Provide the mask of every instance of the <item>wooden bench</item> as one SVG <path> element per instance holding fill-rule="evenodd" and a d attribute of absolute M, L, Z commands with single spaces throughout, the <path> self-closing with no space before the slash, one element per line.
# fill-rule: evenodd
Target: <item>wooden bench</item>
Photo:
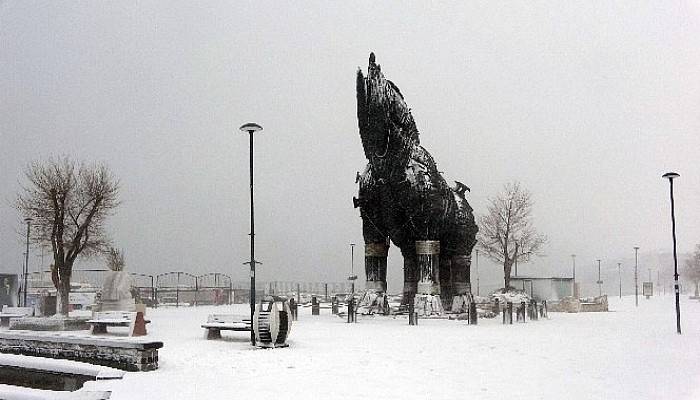
<path fill-rule="evenodd" d="M 129 336 L 141 336 L 146 335 L 146 331 L 145 324 L 151 322 L 143 318 L 143 313 L 139 312 L 111 311 L 104 312 L 96 312 L 93 318 L 87 321 L 91 326 L 91 334 L 106 334 L 108 325 L 109 326 L 129 327 Z"/>
<path fill-rule="evenodd" d="M 208 340 L 221 338 L 221 330 L 244 331 L 251 332 L 251 322 L 250 317 L 228 314 L 212 314 L 208 316 L 206 323 L 200 326 L 208 331 L 206 337 Z"/>
<path fill-rule="evenodd" d="M 0 326 L 4 327 L 8 327 L 10 322 L 10 318 L 22 318 L 26 316 L 31 316 L 33 313 L 33 309 L 30 307 L 12 307 L 4 305 L 0 314 Z"/>

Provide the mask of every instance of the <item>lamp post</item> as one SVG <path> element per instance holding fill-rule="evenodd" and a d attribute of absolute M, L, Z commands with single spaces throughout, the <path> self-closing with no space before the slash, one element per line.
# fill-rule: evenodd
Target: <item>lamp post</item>
<path fill-rule="evenodd" d="M 354 293 L 355 291 L 355 280 L 357 279 L 357 275 L 354 274 L 354 249 L 355 243 L 350 243 L 351 251 L 351 274 L 348 278 L 351 283 L 351 296 L 348 302 L 348 323 L 352 322 L 355 323 L 356 321 L 356 314 Z"/>
<path fill-rule="evenodd" d="M 253 133 L 263 129 L 261 126 L 255 123 L 246 123 L 239 128 L 240 130 L 249 134 L 249 156 L 250 188 L 250 261 L 245 264 L 250 264 L 250 307 L 251 329 L 251 345 L 256 346 L 255 332 L 252 328 L 254 320 L 255 304 L 255 266 L 259 263 L 255 260 L 254 245 L 254 240 L 255 236 L 254 229 L 254 215 L 253 172 L 254 161 L 253 140 Z"/>
<path fill-rule="evenodd" d="M 353 301 L 354 299 L 355 283 L 355 281 L 357 277 L 354 273 L 354 248 L 356 244 L 354 243 L 350 243 L 351 251 L 351 274 L 349 278 L 348 278 L 351 282 L 351 290 Z"/>
<path fill-rule="evenodd" d="M 676 243 L 675 220 L 674 200 L 673 183 L 673 179 L 678 178 L 680 175 L 674 172 L 670 172 L 663 175 L 662 177 L 669 180 L 670 188 L 670 200 L 671 208 L 672 230 L 673 246 L 674 264 L 674 284 L 677 327 L 677 333 L 681 335 L 680 305 L 679 300 L 679 277 L 677 267 L 677 254 Z"/>
<path fill-rule="evenodd" d="M 479 268 L 479 250 L 477 249 L 475 250 L 476 254 L 476 270 L 477 290 L 477 296 L 480 296 L 480 287 Z"/>
<path fill-rule="evenodd" d="M 622 263 L 618 262 L 618 266 L 619 284 L 619 297 L 621 300 L 622 296 L 622 292 L 621 275 L 621 264 Z"/>
<path fill-rule="evenodd" d="M 29 266 L 28 268 L 29 252 L 29 248 L 30 228 L 32 220 L 31 216 L 24 219 L 27 225 L 26 242 L 25 261 L 23 274 L 24 276 L 24 285 L 23 302 L 23 306 L 26 307 L 27 305 L 27 296 L 28 274 Z"/>
<path fill-rule="evenodd" d="M 638 252 L 639 248 L 640 247 L 636 246 L 634 247 L 635 253 L 635 270 L 634 274 L 635 282 L 635 306 L 638 306 Z"/>
<path fill-rule="evenodd" d="M 597 260 L 598 264 L 598 279 L 597 283 L 599 287 L 599 296 L 602 296 L 602 283 L 603 283 L 601 279 L 601 260 L 599 259 Z"/>
<path fill-rule="evenodd" d="M 572 271 L 573 283 L 572 294 L 575 298 L 576 296 L 576 268 L 575 261 L 576 255 L 574 254 L 571 255 L 572 259 Z"/>

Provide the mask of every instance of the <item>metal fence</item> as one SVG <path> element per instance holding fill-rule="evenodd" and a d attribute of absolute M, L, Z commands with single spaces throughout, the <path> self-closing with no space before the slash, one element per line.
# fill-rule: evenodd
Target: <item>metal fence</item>
<path fill-rule="evenodd" d="M 127 271 L 133 281 L 133 294 L 146 305 L 154 307 L 169 305 L 176 306 L 218 305 L 249 302 L 250 286 L 249 281 L 234 282 L 229 275 L 217 272 L 213 272 L 197 275 L 182 271 L 172 271 L 154 275 L 144 274 Z M 270 282 L 258 282 L 256 297 L 260 298 L 264 295 L 269 294 L 288 296 L 296 296 L 305 301 L 310 301 L 311 296 L 325 297 L 327 299 L 338 293 L 350 293 L 350 284 L 346 282 L 325 282 L 274 281 Z M 76 269 L 72 271 L 71 284 L 73 291 L 98 292 L 101 288 L 109 269 Z M 55 290 L 51 278 L 51 271 L 41 271 L 28 274 L 28 289 L 30 293 L 51 292 Z"/>

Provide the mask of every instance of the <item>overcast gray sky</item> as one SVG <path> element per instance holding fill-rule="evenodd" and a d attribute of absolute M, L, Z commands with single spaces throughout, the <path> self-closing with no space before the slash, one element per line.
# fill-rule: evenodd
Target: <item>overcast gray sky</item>
<path fill-rule="evenodd" d="M 248 140 L 237 127 L 252 120 L 265 128 L 256 138 L 256 254 L 262 262 L 259 279 L 341 281 L 349 274 L 349 242 L 362 243 L 360 214 L 352 206 L 355 172 L 365 167 L 355 114 L 355 70 L 366 67 L 369 52 L 374 50 L 385 74 L 400 87 L 420 129 L 422 143 L 433 155 L 447 178 L 463 181 L 472 188 L 468 198 L 477 213 L 484 213 L 488 197 L 495 195 L 506 182 L 517 179 L 534 193 L 536 226 L 549 237 L 545 258 L 534 260 L 527 271 L 568 272 L 573 252 L 581 269 L 592 269 L 594 259 L 612 260 L 632 257 L 634 244 L 647 253 L 671 250 L 668 184 L 660 176 L 671 169 L 681 174 L 676 189 L 679 249 L 685 252 L 700 240 L 700 112 L 700 5 L 696 2 L 530 2 L 498 4 L 491 2 L 296 2 L 286 5 L 281 2 L 62 2 L 0 1 L 0 271 L 20 271 L 22 261 L 21 221 L 11 205 L 27 162 L 54 154 L 106 162 L 121 180 L 123 204 L 110 224 L 116 245 L 126 251 L 128 269 L 151 274 L 170 270 L 227 272 L 243 280 L 248 252 Z M 401 290 L 400 254 L 390 253 L 390 291 Z M 361 246 L 356 251 L 356 268 L 362 271 Z"/>

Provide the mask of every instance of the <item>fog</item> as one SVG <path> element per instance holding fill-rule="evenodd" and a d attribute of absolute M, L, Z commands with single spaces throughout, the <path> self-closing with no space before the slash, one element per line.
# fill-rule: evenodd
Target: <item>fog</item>
<path fill-rule="evenodd" d="M 699 2 L 599 4 L 560 1 L 495 5 L 490 2 L 451 3 L 343 2 L 226 2 L 199 4 L 188 2 L 54 2 L 0 1 L 0 271 L 20 272 L 23 261 L 22 221 L 12 204 L 23 178 L 22 169 L 31 161 L 64 154 L 76 159 L 106 162 L 120 180 L 122 204 L 109 224 L 115 245 L 125 251 L 128 270 L 150 274 L 178 270 L 195 273 L 223 272 L 245 280 L 249 247 L 248 138 L 237 128 L 248 121 L 265 127 L 255 137 L 256 254 L 259 280 L 344 281 L 350 270 L 350 242 L 362 243 L 360 212 L 352 207 L 356 175 L 366 164 L 358 134 L 355 105 L 355 70 L 366 67 L 368 54 L 374 51 L 385 75 L 401 89 L 420 129 L 422 145 L 430 151 L 448 180 L 460 180 L 472 188 L 467 197 L 478 215 L 485 213 L 487 201 L 509 181 L 518 180 L 533 193 L 535 226 L 549 237 L 544 256 L 520 266 L 522 275 L 571 275 L 571 254 L 577 254 L 577 277 L 596 280 L 597 259 L 602 259 L 604 274 L 616 280 L 618 259 L 627 269 L 633 264 L 633 246 L 640 246 L 640 266 L 662 268 L 670 281 L 668 254 L 672 247 L 668 182 L 660 176 L 671 170 L 681 174 L 675 185 L 678 247 L 684 253 L 700 241 L 700 163 L 700 7 Z M 402 260 L 394 247 L 389 260 L 389 291 L 401 291 Z M 500 270 L 482 258 L 479 269 L 483 285 L 498 285 Z M 362 271 L 362 245 L 355 249 L 355 271 Z M 41 267 L 37 249 L 32 249 L 30 271 Z M 102 260 L 87 260 L 80 265 L 102 267 Z"/>

